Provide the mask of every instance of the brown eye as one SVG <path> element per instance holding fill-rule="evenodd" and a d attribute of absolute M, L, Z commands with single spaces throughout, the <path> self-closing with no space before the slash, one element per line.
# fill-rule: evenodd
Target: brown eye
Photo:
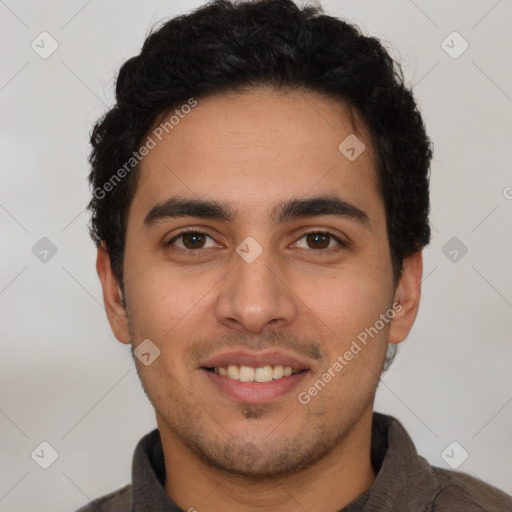
<path fill-rule="evenodd" d="M 308 245 L 313 248 L 318 249 L 325 249 L 329 246 L 330 238 L 329 234 L 319 233 L 311 233 L 306 236 Z"/>
<path fill-rule="evenodd" d="M 205 238 L 204 234 L 200 233 L 187 233 L 182 235 L 183 245 L 188 249 L 193 249 L 202 248 L 205 242 Z"/>
<path fill-rule="evenodd" d="M 209 235 L 200 231 L 187 231 L 179 234 L 167 242 L 166 246 L 175 246 L 179 249 L 193 251 L 202 249 L 206 248 L 205 245 L 207 242 L 208 237 L 213 241 Z"/>
<path fill-rule="evenodd" d="M 317 250 L 325 250 L 333 247 L 338 245 L 338 248 L 343 248 L 347 246 L 342 240 L 331 233 L 327 232 L 311 232 L 303 235 L 297 243 L 300 248 L 310 249 Z M 304 239 L 305 241 L 305 246 L 299 243 Z M 335 244 L 331 245 L 334 240 Z"/>

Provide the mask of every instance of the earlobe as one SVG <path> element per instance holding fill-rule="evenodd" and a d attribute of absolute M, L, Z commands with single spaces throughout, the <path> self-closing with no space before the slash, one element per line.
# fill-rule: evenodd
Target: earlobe
<path fill-rule="evenodd" d="M 404 259 L 402 273 L 397 287 L 395 293 L 393 303 L 398 305 L 394 307 L 395 312 L 395 316 L 392 321 L 389 333 L 389 343 L 396 344 L 404 340 L 408 335 L 413 325 L 417 315 L 421 295 L 422 263 L 422 252 L 419 251 Z"/>
<path fill-rule="evenodd" d="M 109 323 L 116 338 L 123 343 L 131 343 L 128 327 L 128 319 L 125 308 L 125 301 L 118 281 L 112 270 L 111 260 L 104 241 L 102 241 L 98 247 L 97 252 L 96 269 L 102 285 L 104 305 Z"/>

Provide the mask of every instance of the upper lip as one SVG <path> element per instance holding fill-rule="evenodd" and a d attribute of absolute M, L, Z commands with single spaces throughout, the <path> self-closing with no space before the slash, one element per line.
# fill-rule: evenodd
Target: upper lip
<path fill-rule="evenodd" d="M 203 368 L 213 368 L 221 366 L 226 367 L 229 365 L 236 365 L 257 368 L 267 365 L 275 366 L 276 365 L 288 366 L 295 370 L 306 370 L 311 367 L 302 359 L 283 352 L 273 351 L 264 352 L 234 351 L 221 353 L 210 357 L 201 362 L 199 366 Z"/>

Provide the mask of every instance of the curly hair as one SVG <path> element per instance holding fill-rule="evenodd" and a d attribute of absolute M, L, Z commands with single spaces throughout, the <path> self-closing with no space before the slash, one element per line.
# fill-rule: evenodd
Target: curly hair
<path fill-rule="evenodd" d="M 176 17 L 155 28 L 147 37 L 139 54 L 124 63 L 119 72 L 116 85 L 116 104 L 95 124 L 90 138 L 92 149 L 89 159 L 91 166 L 89 181 L 94 192 L 88 208 L 92 212 L 90 234 L 97 245 L 104 240 L 111 259 L 113 272 L 123 286 L 123 260 L 127 214 L 137 183 L 137 165 L 114 185 L 111 178 L 130 160 L 159 116 L 190 100 L 260 86 L 320 93 L 342 101 L 358 113 L 371 137 L 373 152 L 376 156 L 378 182 L 385 208 L 387 229 L 395 283 L 400 276 L 404 259 L 428 244 L 430 239 L 429 212 L 429 175 L 432 147 L 411 90 L 405 85 L 401 66 L 393 60 L 378 39 L 363 35 L 357 26 L 328 15 L 317 5 L 298 6 L 290 0 L 261 0 L 239 3 L 223 0 L 214 0 L 188 14 Z"/>

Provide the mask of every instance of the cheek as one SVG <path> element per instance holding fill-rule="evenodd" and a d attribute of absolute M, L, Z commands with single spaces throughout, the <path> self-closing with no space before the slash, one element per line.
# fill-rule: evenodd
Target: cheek
<path fill-rule="evenodd" d="M 381 314 L 387 310 L 392 291 L 386 280 L 379 279 L 369 273 L 346 271 L 323 282 L 323 286 L 311 290 L 311 283 L 304 283 L 302 296 L 310 311 L 314 312 L 319 322 L 329 327 L 328 333 L 342 344 L 347 341 L 349 336 L 356 336 L 362 330 L 374 324 Z"/>
<path fill-rule="evenodd" d="M 134 321 L 134 327 L 138 335 L 159 341 L 166 349 L 171 345 L 164 340 L 179 338 L 172 345 L 173 351 L 177 349 L 179 340 L 192 338 L 195 332 L 206 320 L 205 309 L 211 301 L 211 295 L 207 292 L 215 290 L 215 284 L 218 280 L 218 276 L 211 273 L 192 274 L 186 270 L 171 269 L 168 263 L 149 261 L 144 262 L 133 257 L 126 266 L 125 283 L 127 298 L 129 302 L 129 313 Z"/>

